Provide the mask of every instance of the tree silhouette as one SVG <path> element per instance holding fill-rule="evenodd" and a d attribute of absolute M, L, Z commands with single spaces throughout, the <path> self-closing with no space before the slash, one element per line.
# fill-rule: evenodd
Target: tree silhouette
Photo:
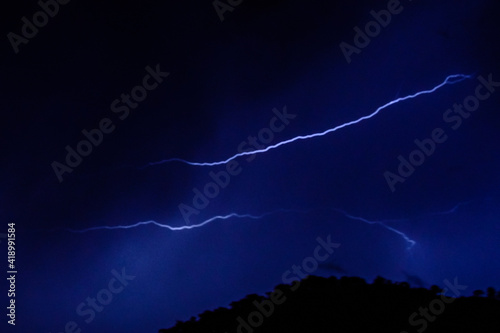
<path fill-rule="evenodd" d="M 491 287 L 488 287 L 487 290 L 487 297 L 490 298 L 495 298 L 496 296 L 496 292 L 495 288 Z"/>
<path fill-rule="evenodd" d="M 443 289 L 436 285 L 432 285 L 430 288 L 430 290 L 434 295 L 438 295 L 438 294 L 442 293 Z"/>
<path fill-rule="evenodd" d="M 482 290 L 478 289 L 479 290 L 475 290 L 474 289 L 473 294 L 475 297 L 480 297 L 484 295 L 486 293 Z"/>

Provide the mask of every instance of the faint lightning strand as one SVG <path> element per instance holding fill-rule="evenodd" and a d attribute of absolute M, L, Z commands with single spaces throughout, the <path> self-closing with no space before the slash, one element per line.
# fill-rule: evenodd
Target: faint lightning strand
<path fill-rule="evenodd" d="M 305 135 L 297 136 L 293 138 L 279 142 L 266 148 L 250 151 L 242 152 L 234 155 L 225 160 L 214 162 L 192 162 L 178 158 L 173 158 L 155 162 L 151 162 L 142 168 L 176 161 L 179 162 L 194 166 L 212 166 L 223 165 L 239 157 L 263 153 L 287 144 L 300 140 L 312 139 L 313 138 L 323 136 L 349 126 L 360 123 L 360 122 L 371 118 L 378 114 L 382 110 L 397 103 L 410 99 L 412 99 L 424 94 L 430 94 L 448 84 L 454 84 L 473 77 L 471 75 L 457 74 L 453 75 L 449 75 L 443 82 L 431 89 L 422 91 L 403 97 L 398 98 L 387 103 L 379 107 L 372 113 L 355 120 L 342 124 L 322 132 Z"/>
<path fill-rule="evenodd" d="M 412 248 L 416 243 L 416 242 L 408 236 L 403 232 L 391 226 L 387 225 L 387 223 L 408 222 L 412 219 L 408 218 L 396 219 L 388 219 L 377 221 L 371 221 L 364 218 L 352 215 L 345 211 L 337 208 L 330 208 L 330 209 L 340 213 L 346 217 L 350 219 L 361 221 L 365 223 L 372 224 L 378 224 L 386 229 L 391 231 L 399 235 L 409 244 L 408 249 Z M 456 213 L 458 209 L 462 206 L 471 204 L 475 200 L 469 200 L 471 201 L 460 202 L 450 209 L 445 211 L 440 211 L 431 213 L 427 213 L 417 217 L 412 218 L 414 219 L 420 219 L 428 216 L 439 215 L 450 215 Z"/>
<path fill-rule="evenodd" d="M 471 204 L 474 200 L 469 200 L 471 201 L 461 202 L 459 203 L 455 205 L 455 206 L 448 210 L 447 211 L 430 213 L 427 215 L 446 215 L 455 213 L 460 207 L 460 206 L 467 205 Z"/>
<path fill-rule="evenodd" d="M 409 244 L 407 248 L 408 250 L 412 248 L 416 243 L 417 242 L 413 240 L 409 237 L 403 232 L 387 225 L 386 223 L 389 222 L 403 221 L 407 221 L 406 219 L 396 220 L 371 221 L 364 218 L 352 215 L 340 209 L 334 208 L 332 208 L 333 210 L 338 212 L 342 214 L 346 217 L 350 219 L 361 221 L 368 224 L 377 224 L 383 227 L 388 230 L 393 232 L 399 235 Z"/>

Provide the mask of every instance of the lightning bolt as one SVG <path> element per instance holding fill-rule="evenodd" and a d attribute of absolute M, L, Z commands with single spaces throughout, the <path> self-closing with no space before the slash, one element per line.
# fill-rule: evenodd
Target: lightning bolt
<path fill-rule="evenodd" d="M 379 107 L 372 113 L 354 120 L 337 126 L 324 131 L 307 135 L 303 135 L 279 142 L 262 149 L 260 149 L 238 153 L 224 160 L 213 162 L 193 162 L 178 158 L 167 159 L 156 162 L 152 162 L 142 167 L 142 168 L 176 161 L 179 162 L 194 166 L 212 166 L 223 165 L 239 157 L 264 153 L 277 148 L 294 142 L 300 140 L 305 140 L 323 136 L 349 126 L 354 125 L 371 118 L 377 115 L 379 112 L 388 107 L 403 101 L 415 98 L 421 95 L 433 93 L 446 85 L 454 84 L 473 77 L 471 75 L 457 74 L 450 75 L 441 83 L 431 89 L 425 90 L 403 97 L 395 99 Z"/>
<path fill-rule="evenodd" d="M 91 231 L 102 230 L 129 229 L 152 224 L 162 228 L 165 228 L 174 231 L 188 230 L 202 227 L 217 220 L 227 220 L 232 218 L 247 219 L 252 219 L 256 220 L 274 214 L 281 212 L 302 212 L 300 211 L 296 211 L 283 209 L 279 209 L 273 211 L 267 212 L 260 215 L 242 214 L 236 213 L 232 213 L 225 215 L 217 215 L 210 218 L 200 223 L 191 225 L 185 225 L 176 227 L 165 224 L 159 223 L 153 220 L 138 222 L 134 224 L 128 225 L 106 226 L 100 226 L 92 227 L 85 229 L 76 229 L 64 228 L 64 230 L 74 233 L 83 233 Z"/>

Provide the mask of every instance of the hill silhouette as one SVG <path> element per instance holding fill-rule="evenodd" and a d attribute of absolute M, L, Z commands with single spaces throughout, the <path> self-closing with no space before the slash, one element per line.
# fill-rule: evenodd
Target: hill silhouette
<path fill-rule="evenodd" d="M 395 332 L 399 333 L 424 332 L 459 332 L 500 332 L 500 294 L 490 287 L 485 298 L 484 292 L 477 290 L 473 292 L 475 296 L 467 297 L 461 296 L 468 287 L 460 285 L 457 279 L 444 281 L 444 288 L 433 285 L 430 289 L 422 288 L 411 288 L 407 282 L 394 283 L 378 276 L 371 285 L 359 277 L 326 278 L 314 276 L 309 276 L 290 285 L 281 284 L 264 296 L 252 294 L 239 301 L 231 303 L 229 308 L 220 308 L 200 314 L 198 320 L 194 317 L 185 322 L 178 321 L 174 327 L 167 329 L 160 329 L 158 333 L 203 332 L 225 333 L 296 332 Z"/>

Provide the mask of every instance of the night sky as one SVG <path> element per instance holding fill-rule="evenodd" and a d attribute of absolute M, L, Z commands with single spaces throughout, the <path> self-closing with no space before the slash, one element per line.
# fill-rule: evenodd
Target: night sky
<path fill-rule="evenodd" d="M 500 151 L 500 77 L 499 8 L 496 0 L 308 1 L 303 0 L 143 1 L 22 0 L 3 5 L 0 24 L 4 37 L 0 44 L 2 97 L 0 237 L 5 237 L 9 222 L 16 225 L 16 326 L 9 326 L 4 312 L 1 325 L 14 332 L 155 332 L 208 310 L 226 306 L 252 293 L 261 294 L 299 274 L 286 272 L 313 255 L 319 238 L 339 245 L 310 275 L 360 276 L 371 282 L 377 275 L 418 286 L 444 285 L 445 279 L 468 286 L 463 295 L 491 286 L 500 288 Z M 439 86 L 450 75 L 460 75 L 432 92 L 388 106 L 372 117 L 322 136 L 295 141 L 258 154 L 240 156 L 224 164 L 201 166 L 183 162 L 218 162 L 242 152 L 265 148 L 296 137 L 319 133 L 370 114 L 385 103 Z M 86 229 L 101 226 L 128 226 L 151 220 L 174 230 L 151 223 L 125 229 Z M 0 240 L 3 275 L 7 276 L 7 239 Z M 2 277 L 1 308 L 8 306 L 6 279 Z M 98 299 L 93 308 L 88 299 Z M 226 219 L 209 219 L 234 214 Z M 43 6 L 49 14 L 39 14 Z"/>

